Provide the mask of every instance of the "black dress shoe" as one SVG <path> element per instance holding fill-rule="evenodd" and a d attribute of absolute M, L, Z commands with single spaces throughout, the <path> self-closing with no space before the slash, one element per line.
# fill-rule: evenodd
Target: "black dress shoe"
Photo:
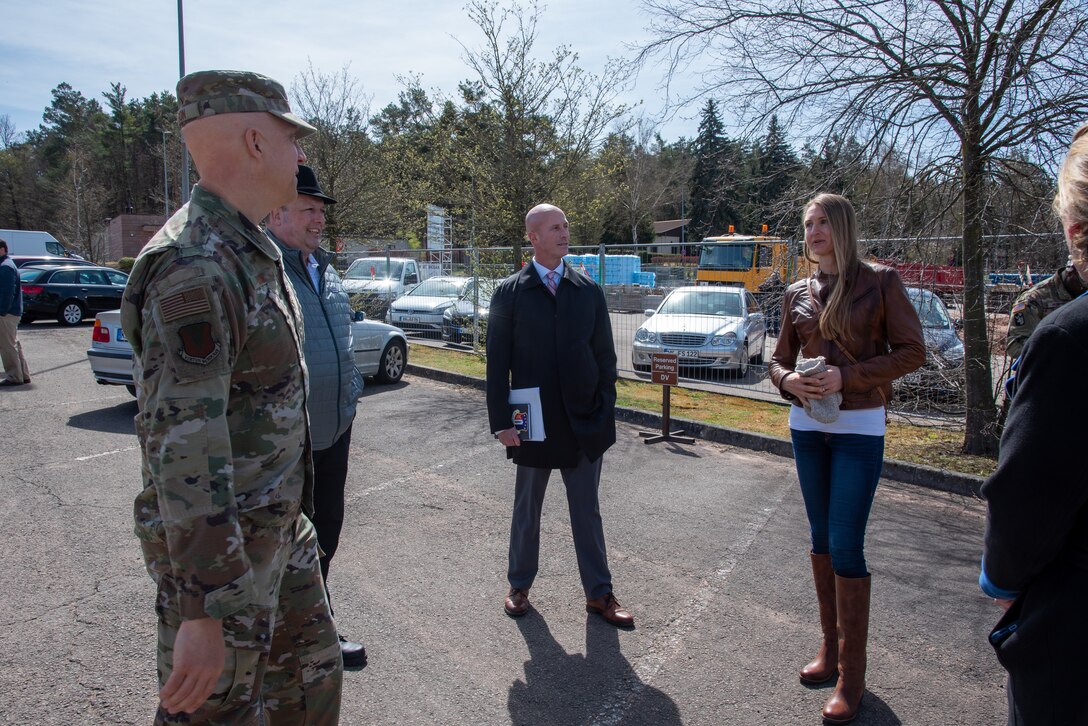
<path fill-rule="evenodd" d="M 17 382 L 9 379 L 5 379 L 0 382 L 0 386 L 6 387 L 11 386 L 19 386 L 25 384 L 22 382 Z"/>
<path fill-rule="evenodd" d="M 367 659 L 365 647 L 360 643 L 349 641 L 340 635 L 339 640 L 345 669 L 346 668 L 364 668 L 367 664 Z"/>

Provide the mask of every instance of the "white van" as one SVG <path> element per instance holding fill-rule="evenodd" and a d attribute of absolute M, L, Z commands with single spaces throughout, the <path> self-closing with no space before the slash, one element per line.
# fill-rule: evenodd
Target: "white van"
<path fill-rule="evenodd" d="M 343 288 L 355 302 L 355 309 L 363 309 L 370 319 L 384 319 L 391 302 L 425 279 L 438 273 L 442 267 L 437 263 L 418 263 L 413 259 L 396 257 L 378 256 L 361 258 L 353 261 L 342 276 Z"/>
<path fill-rule="evenodd" d="M 9 254 L 13 256 L 47 256 L 68 257 L 79 259 L 84 259 L 73 253 L 48 232 L 38 231 L 0 229 L 0 238 L 7 242 Z"/>

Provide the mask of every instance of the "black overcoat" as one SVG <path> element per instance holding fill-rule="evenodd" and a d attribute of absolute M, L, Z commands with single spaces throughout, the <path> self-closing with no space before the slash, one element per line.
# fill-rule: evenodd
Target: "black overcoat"
<path fill-rule="evenodd" d="M 525 441 L 507 451 L 516 464 L 542 468 L 568 468 L 576 465 L 583 451 L 590 461 L 596 461 L 616 440 L 614 412 L 616 397 L 617 362 L 610 320 L 603 291 L 597 283 L 568 265 L 553 297 L 531 263 L 500 283 L 492 299 L 488 316 L 487 355 L 487 402 L 491 431 L 495 432 L 512 427 L 509 389 L 539 387 L 546 440 L 542 442 Z"/>
<path fill-rule="evenodd" d="M 1085 615 L 1088 610 L 1088 476 L 1081 450 L 1088 442 L 1088 418 L 1085 414 L 1083 379 L 1088 367 L 1088 296 L 1081 297 L 1048 316 L 1026 342 L 1018 369 L 1016 389 L 1001 442 L 998 468 L 981 489 L 988 502 L 984 568 L 991 582 L 1003 589 L 1021 593 L 990 636 L 1000 661 L 1010 674 L 1013 694 L 1025 724 L 1088 724 L 1088 700 L 1082 692 L 1088 672 L 1088 632 Z"/>

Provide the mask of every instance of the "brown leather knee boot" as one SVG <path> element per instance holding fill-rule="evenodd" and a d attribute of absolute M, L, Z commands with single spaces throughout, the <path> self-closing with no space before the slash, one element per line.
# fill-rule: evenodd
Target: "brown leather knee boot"
<path fill-rule="evenodd" d="M 811 685 L 823 683 L 831 679 L 837 673 L 838 659 L 838 641 L 835 574 L 832 567 L 830 554 L 810 554 L 813 576 L 819 609 L 819 614 L 823 640 L 815 658 L 800 670 L 800 682 Z"/>
<path fill-rule="evenodd" d="M 839 679 L 834 692 L 823 708 L 823 718 L 829 723 L 840 724 L 852 721 L 857 714 L 865 687 L 866 655 L 870 604 L 871 576 L 860 578 L 846 578 L 836 575 L 835 580 L 839 639 Z"/>

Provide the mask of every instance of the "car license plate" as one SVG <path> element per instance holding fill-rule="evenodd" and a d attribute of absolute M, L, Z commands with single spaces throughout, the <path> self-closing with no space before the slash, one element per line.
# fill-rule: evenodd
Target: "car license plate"
<path fill-rule="evenodd" d="M 699 358 L 699 351 L 695 350 L 680 350 L 676 351 L 679 358 Z"/>
<path fill-rule="evenodd" d="M 399 318 L 401 322 L 407 322 L 412 323 L 419 322 L 419 317 L 417 316 L 403 315 Z"/>
<path fill-rule="evenodd" d="M 117 328 L 116 331 L 117 332 L 116 339 L 119 342 L 126 342 L 127 340 L 125 336 L 122 328 Z"/>

